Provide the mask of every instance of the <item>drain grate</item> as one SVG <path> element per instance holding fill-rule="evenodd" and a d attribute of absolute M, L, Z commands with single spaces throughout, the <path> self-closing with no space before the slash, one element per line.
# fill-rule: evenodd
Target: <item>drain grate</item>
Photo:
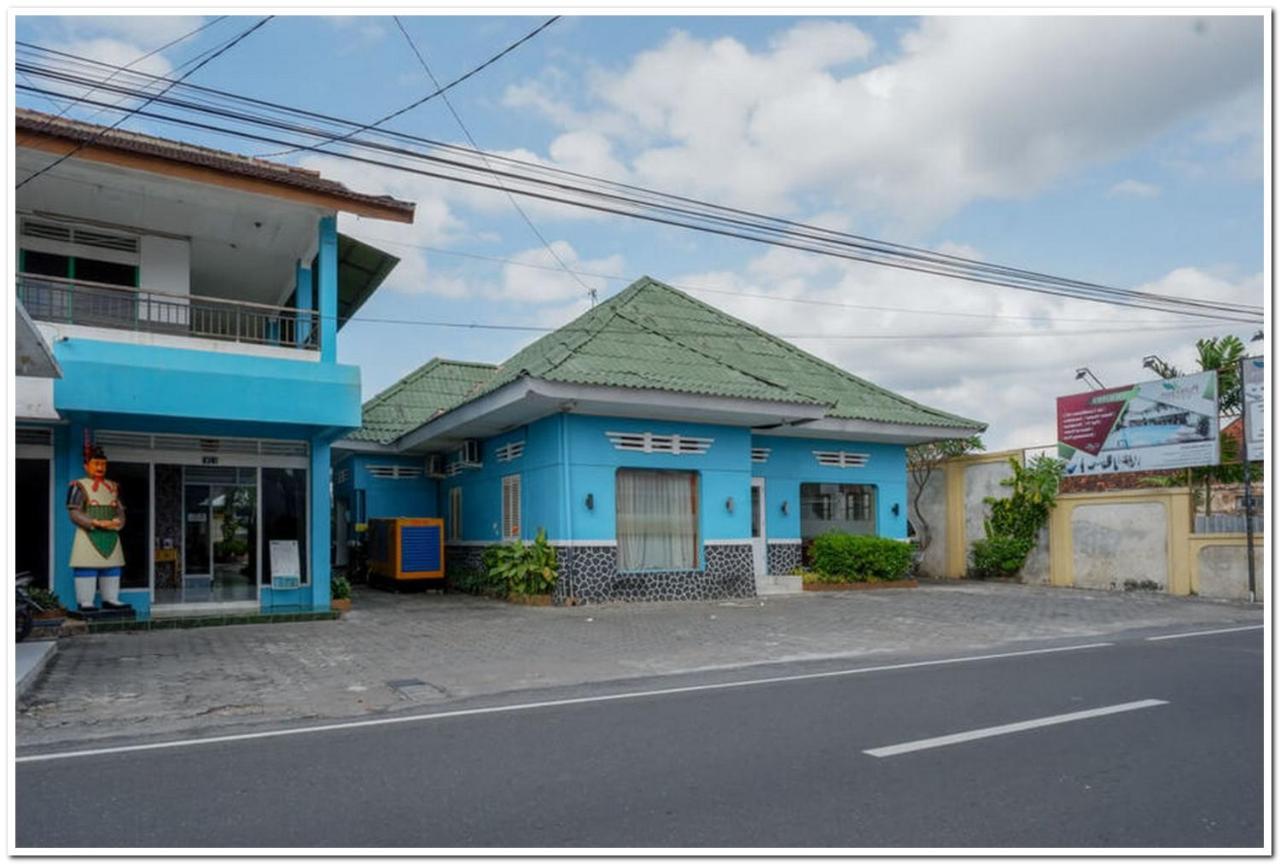
<path fill-rule="evenodd" d="M 417 701 L 447 698 L 449 694 L 445 688 L 417 678 L 388 680 L 385 684 L 395 691 L 401 698 L 412 701 Z"/>

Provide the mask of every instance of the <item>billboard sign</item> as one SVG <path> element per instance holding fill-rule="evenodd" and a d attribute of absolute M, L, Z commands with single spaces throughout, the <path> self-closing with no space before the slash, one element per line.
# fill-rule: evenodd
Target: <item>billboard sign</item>
<path fill-rule="evenodd" d="M 1260 357 L 1244 358 L 1242 366 L 1243 409 L 1246 461 L 1263 461 L 1265 457 L 1265 419 L 1264 412 L 1265 380 L 1264 359 Z"/>
<path fill-rule="evenodd" d="M 1058 451 L 1069 476 L 1213 465 L 1219 462 L 1217 373 L 1213 371 L 1060 397 L 1057 401 Z"/>

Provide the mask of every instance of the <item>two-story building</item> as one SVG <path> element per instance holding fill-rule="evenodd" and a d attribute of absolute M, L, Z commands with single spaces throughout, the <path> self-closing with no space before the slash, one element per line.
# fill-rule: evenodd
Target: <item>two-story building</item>
<path fill-rule="evenodd" d="M 121 598 L 144 617 L 166 613 L 327 610 L 330 602 L 330 444 L 361 424 L 359 369 L 336 361 L 340 328 L 395 266 L 397 259 L 336 232 L 339 211 L 372 219 L 412 222 L 412 203 L 356 192 L 305 169 L 20 109 L 16 117 L 16 175 L 19 182 L 67 156 L 16 191 L 17 297 L 55 358 L 60 378 L 19 374 L 16 383 L 16 548 L 18 569 L 32 571 L 73 609 L 75 598 L 69 559 L 74 530 L 63 505 L 69 483 L 82 475 L 83 444 L 90 439 L 105 449 L 127 513 Z"/>
<path fill-rule="evenodd" d="M 445 519 L 447 570 L 478 567 L 484 546 L 509 540 L 531 540 L 541 528 L 561 554 L 557 596 L 581 601 L 745 597 L 775 589 L 801 561 L 805 541 L 831 530 L 907 539 L 906 445 L 974 434 L 985 425 L 928 407 L 883 389 L 669 286 L 646 277 L 497 366 L 434 359 L 365 404 L 362 427 L 334 445 L 338 537 L 371 517 L 440 516 Z"/>

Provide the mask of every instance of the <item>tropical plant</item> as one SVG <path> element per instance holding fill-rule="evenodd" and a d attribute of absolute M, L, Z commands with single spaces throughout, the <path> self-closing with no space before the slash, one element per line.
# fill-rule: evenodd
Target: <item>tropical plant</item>
<path fill-rule="evenodd" d="M 486 547 L 483 556 L 484 566 L 490 577 L 506 587 L 506 593 L 521 596 L 549 594 L 554 586 L 558 573 L 557 550 L 547 542 L 545 529 L 539 529 L 534 541 L 528 544 L 518 541 Z"/>
<path fill-rule="evenodd" d="M 931 543 L 932 531 L 920 506 L 924 491 L 934 472 L 947 460 L 985 449 L 979 435 L 966 438 L 948 439 L 908 447 L 906 451 L 907 467 L 913 488 L 911 504 L 912 520 L 918 549 L 923 552 Z"/>
<path fill-rule="evenodd" d="M 832 532 L 815 537 L 811 547 L 814 582 L 860 582 L 874 580 L 898 580 L 908 576 L 915 552 L 909 544 L 890 538 Z"/>
<path fill-rule="evenodd" d="M 1012 491 L 1008 497 L 986 497 L 985 502 L 990 508 L 990 514 L 984 521 L 984 538 L 974 541 L 970 557 L 970 575 L 976 578 L 1015 575 L 1022 567 L 1055 505 L 1064 466 L 1061 460 L 1041 455 L 1024 465 L 1014 456 L 1008 460 L 1013 473 L 1000 483 Z"/>
<path fill-rule="evenodd" d="M 336 600 L 343 600 L 350 599 L 352 590 L 350 582 L 345 575 L 339 574 L 334 574 L 331 579 L 331 599 Z"/>
<path fill-rule="evenodd" d="M 48 589 L 41 587 L 28 587 L 26 591 L 27 595 L 36 606 L 43 612 L 65 612 L 65 608 L 56 594 Z"/>

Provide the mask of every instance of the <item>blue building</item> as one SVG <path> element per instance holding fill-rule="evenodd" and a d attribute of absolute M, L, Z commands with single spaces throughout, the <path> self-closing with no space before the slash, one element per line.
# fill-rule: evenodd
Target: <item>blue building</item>
<path fill-rule="evenodd" d="M 772 590 L 801 562 L 805 541 L 834 529 L 906 540 L 908 534 L 905 447 L 913 443 L 976 434 L 984 424 L 923 406 L 863 380 L 666 285 L 645 277 L 566 326 L 538 340 L 498 367 L 434 359 L 364 405 L 362 428 L 334 444 L 337 520 L 340 544 L 369 517 L 438 516 L 445 518 L 447 568 L 478 568 L 483 547 L 512 539 L 531 540 L 541 528 L 560 551 L 561 567 L 556 596 L 581 601 L 739 597 Z"/>
<path fill-rule="evenodd" d="M 32 571 L 74 609 L 73 580 L 68 562 L 74 530 L 64 509 L 65 489 L 82 474 L 82 449 L 87 436 L 105 449 L 126 510 L 121 600 L 132 604 L 140 616 L 236 611 L 294 611 L 330 608 L 330 446 L 361 421 L 359 369 L 335 362 L 340 326 L 387 276 L 397 259 L 336 232 L 337 213 L 411 223 L 414 205 L 382 196 L 360 194 L 308 170 L 19 109 L 16 116 L 18 181 L 52 166 L 16 192 L 17 297 L 55 359 L 60 378 L 20 373 L 16 380 L 16 552 L 18 569 Z"/>

